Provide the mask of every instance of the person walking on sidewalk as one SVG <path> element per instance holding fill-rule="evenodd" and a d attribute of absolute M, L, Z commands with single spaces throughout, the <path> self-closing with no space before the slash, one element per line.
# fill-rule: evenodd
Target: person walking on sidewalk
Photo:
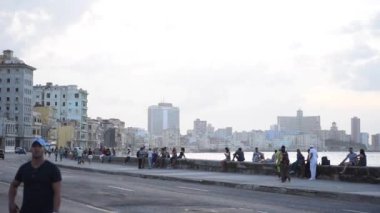
<path fill-rule="evenodd" d="M 311 176 L 309 180 L 315 180 L 316 178 L 316 174 L 317 166 L 318 156 L 317 151 L 312 144 L 310 147 L 309 155 L 310 169 Z"/>
<path fill-rule="evenodd" d="M 23 200 L 20 212 L 54 213 L 59 211 L 61 199 L 61 183 L 62 177 L 59 168 L 54 164 L 49 161 L 44 159 L 44 147 L 45 143 L 42 139 L 38 139 L 33 142 L 31 148 L 32 160 L 22 165 L 18 170 L 15 177 L 10 186 L 8 194 L 9 202 L 9 212 L 14 213 L 19 212 L 19 209 L 15 202 L 18 187 L 23 182 Z"/>
<path fill-rule="evenodd" d="M 60 160 L 61 162 L 64 155 L 65 151 L 61 146 L 59 149 L 59 154 Z"/>
<path fill-rule="evenodd" d="M 91 164 L 93 157 L 93 152 L 90 147 L 88 151 L 88 156 L 87 156 L 89 164 Z"/>
<path fill-rule="evenodd" d="M 287 180 L 290 182 L 289 169 L 289 158 L 288 154 L 284 145 L 281 148 L 281 158 L 280 165 L 281 181 L 284 182 Z"/>
<path fill-rule="evenodd" d="M 153 152 L 151 148 L 149 148 L 147 153 L 148 157 L 148 163 L 149 169 L 152 169 L 152 162 L 153 156 Z"/>
<path fill-rule="evenodd" d="M 128 161 L 129 162 L 131 154 L 131 150 L 132 149 L 128 148 L 126 154 L 126 158 L 124 159 L 124 163 L 125 165 Z"/>

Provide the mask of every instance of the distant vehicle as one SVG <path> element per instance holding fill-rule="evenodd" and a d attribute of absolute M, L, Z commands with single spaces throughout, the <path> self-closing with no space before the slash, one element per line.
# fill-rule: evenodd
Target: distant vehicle
<path fill-rule="evenodd" d="M 20 147 L 16 147 L 15 149 L 15 153 L 18 154 L 26 154 L 26 150 L 24 148 Z"/>
<path fill-rule="evenodd" d="M 5 153 L 4 150 L 0 149 L 0 159 L 1 157 L 4 161 L 4 157 Z"/>

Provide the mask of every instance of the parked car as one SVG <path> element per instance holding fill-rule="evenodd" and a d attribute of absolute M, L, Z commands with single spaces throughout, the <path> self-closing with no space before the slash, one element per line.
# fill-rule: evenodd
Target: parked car
<path fill-rule="evenodd" d="M 0 149 L 0 159 L 1 157 L 4 161 L 4 157 L 5 153 L 4 155 L 4 150 Z"/>
<path fill-rule="evenodd" d="M 20 147 L 16 147 L 15 149 L 15 153 L 18 154 L 26 154 L 26 150 L 24 148 Z"/>

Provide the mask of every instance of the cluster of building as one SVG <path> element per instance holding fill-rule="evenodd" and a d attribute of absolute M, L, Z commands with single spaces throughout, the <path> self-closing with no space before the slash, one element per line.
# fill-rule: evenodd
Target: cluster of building
<path fill-rule="evenodd" d="M 296 116 L 278 116 L 276 124 L 271 126 L 269 130 L 235 131 L 230 127 L 215 129 L 209 122 L 196 119 L 193 128 L 184 135 L 180 135 L 180 111 L 178 107 L 174 107 L 171 103 L 159 103 L 148 108 L 148 125 L 147 129 L 132 127 L 125 127 L 125 123 L 118 119 L 89 118 L 87 114 L 88 106 L 88 92 L 74 85 L 68 85 L 62 86 L 49 83 L 45 85 L 33 85 L 33 73 L 35 69 L 13 55 L 13 51 L 5 49 L 0 57 L 0 149 L 12 151 L 17 147 L 28 148 L 35 137 L 40 137 L 46 140 L 51 146 L 99 148 L 105 146 L 123 150 L 127 147 L 131 147 L 135 150 L 142 146 L 163 147 L 184 147 L 191 151 L 221 151 L 227 146 L 233 148 L 241 147 L 246 150 L 253 150 L 254 147 L 258 147 L 262 150 L 272 150 L 285 144 L 289 149 L 306 149 L 312 144 L 321 150 L 346 150 L 348 146 L 353 146 L 380 151 L 380 134 L 372 135 L 372 143 L 369 145 L 369 134 L 360 131 L 360 119 L 356 117 L 351 119 L 351 135 L 346 134 L 345 130 L 338 130 L 337 124 L 333 122 L 330 130 L 321 130 L 320 116 L 304 116 L 302 111 L 298 110 Z"/>

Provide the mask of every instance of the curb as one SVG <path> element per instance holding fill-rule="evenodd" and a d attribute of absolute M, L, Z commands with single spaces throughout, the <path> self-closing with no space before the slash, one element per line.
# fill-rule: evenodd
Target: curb
<path fill-rule="evenodd" d="M 371 203 L 380 203 L 380 197 L 378 196 L 356 194 L 335 192 L 321 191 L 316 190 L 300 189 L 284 187 L 272 186 L 261 185 L 255 184 L 243 184 L 220 181 L 215 181 L 200 179 L 199 180 L 184 178 L 156 175 L 135 173 L 123 171 L 109 171 L 91 168 L 78 167 L 74 166 L 55 164 L 59 167 L 69 169 L 87 171 L 97 173 L 104 173 L 114 175 L 124 175 L 134 177 L 150 179 L 157 179 L 162 180 L 183 182 L 190 183 L 195 183 L 199 184 L 220 186 L 255 191 L 273 193 L 277 193 L 291 195 L 311 197 L 317 197 L 340 200 L 345 201 L 366 202 Z"/>

